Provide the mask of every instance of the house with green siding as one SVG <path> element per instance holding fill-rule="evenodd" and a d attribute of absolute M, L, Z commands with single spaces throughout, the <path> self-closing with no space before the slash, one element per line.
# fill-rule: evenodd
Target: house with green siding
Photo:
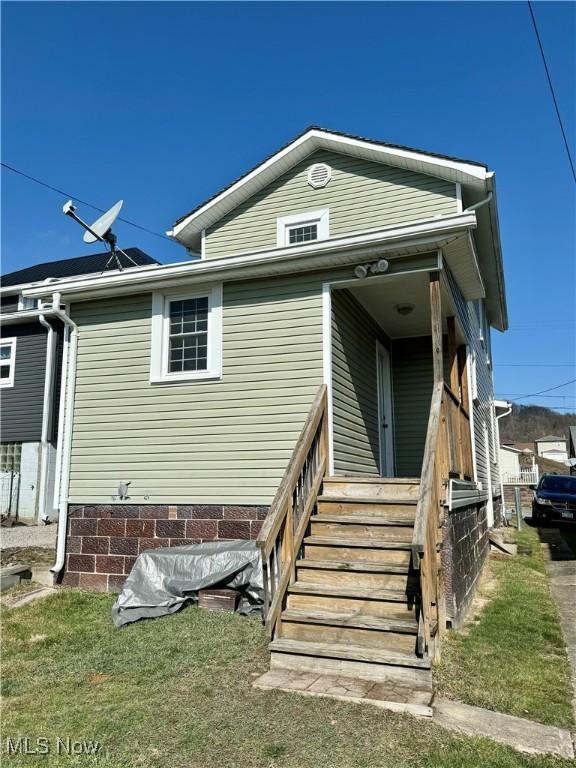
<path fill-rule="evenodd" d="M 265 611 L 275 663 L 299 669 L 311 662 L 361 663 L 346 647 L 371 649 L 363 664 L 409 667 L 425 674 L 445 626 L 460 621 L 469 605 L 488 547 L 487 533 L 501 513 L 497 422 L 492 377 L 491 330 L 505 331 L 507 322 L 494 173 L 480 163 L 311 127 L 218 194 L 178 219 L 168 234 L 188 250 L 190 257 L 178 264 L 148 266 L 34 285 L 26 293 L 50 305 L 67 307 L 57 466 L 60 523 L 57 574 L 64 584 L 119 591 L 139 552 L 215 539 L 256 538 L 262 550 L 266 592 Z M 332 647 L 322 657 L 318 643 Z"/>

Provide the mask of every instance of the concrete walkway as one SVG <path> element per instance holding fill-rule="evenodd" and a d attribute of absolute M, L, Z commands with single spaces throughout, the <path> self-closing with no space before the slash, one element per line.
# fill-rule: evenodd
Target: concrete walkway
<path fill-rule="evenodd" d="M 0 549 L 35 547 L 51 549 L 55 548 L 57 532 L 57 524 L 45 525 L 40 526 L 34 525 L 35 526 L 16 525 L 10 528 L 6 527 L 0 528 Z"/>
<path fill-rule="evenodd" d="M 574 749 L 572 737 L 569 731 L 516 717 L 445 699 L 436 699 L 433 704 L 434 716 L 432 721 L 447 729 L 468 735 L 481 736 L 512 747 L 519 751 L 531 754 L 552 754 L 567 759 L 574 759 Z"/>
<path fill-rule="evenodd" d="M 547 550 L 547 557 L 546 568 L 550 581 L 552 595 L 558 606 L 571 670 L 573 697 L 572 701 L 573 707 L 574 719 L 576 723 L 576 558 L 565 542 L 558 529 L 540 528 L 539 534 Z"/>

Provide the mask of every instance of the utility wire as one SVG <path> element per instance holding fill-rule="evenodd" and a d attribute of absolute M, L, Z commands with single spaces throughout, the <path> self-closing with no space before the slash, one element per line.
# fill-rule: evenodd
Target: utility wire
<path fill-rule="evenodd" d="M 495 363 L 493 367 L 533 367 L 554 368 L 567 367 L 571 368 L 576 366 L 576 362 L 565 364 L 556 364 L 534 363 L 515 364 Z"/>
<path fill-rule="evenodd" d="M 556 113 L 562 134 L 572 173 L 575 183 L 576 181 L 576 170 L 573 162 L 562 119 L 560 113 L 558 104 L 542 44 L 537 25 L 532 6 L 531 0 L 528 0 L 528 6 L 534 29 L 539 48 L 546 74 Z"/>
<path fill-rule="evenodd" d="M 105 213 L 105 210 L 64 191 L 55 187 L 20 170 L 4 162 L 0 162 L 1 166 L 27 179 L 40 185 L 65 197 L 76 201 L 101 213 Z M 150 230 L 143 226 L 118 216 L 118 220 L 129 225 L 162 239 L 167 240 L 174 243 L 174 240 L 160 233 Z"/>
<path fill-rule="evenodd" d="M 529 398 L 545 394 L 545 393 L 559 389 L 570 385 L 576 382 L 576 378 L 562 384 L 533 393 L 522 395 L 518 397 L 512 402 L 517 402 L 518 399 L 522 399 Z"/>

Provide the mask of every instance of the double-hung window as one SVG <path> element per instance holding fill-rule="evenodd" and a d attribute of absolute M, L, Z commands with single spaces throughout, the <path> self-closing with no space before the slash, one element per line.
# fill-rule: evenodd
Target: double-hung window
<path fill-rule="evenodd" d="M 0 387 L 4 388 L 14 386 L 15 363 L 16 349 L 16 337 L 0 339 Z"/>
<path fill-rule="evenodd" d="M 221 378 L 222 289 L 221 284 L 189 292 L 158 292 L 153 294 L 152 329 L 151 382 L 161 382 Z"/>

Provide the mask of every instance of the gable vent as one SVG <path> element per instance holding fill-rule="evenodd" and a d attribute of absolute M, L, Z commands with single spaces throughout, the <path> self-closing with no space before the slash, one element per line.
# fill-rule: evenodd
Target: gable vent
<path fill-rule="evenodd" d="M 331 167 L 323 163 L 311 165 L 308 171 L 308 177 L 307 175 L 308 184 L 315 189 L 325 187 L 331 179 Z"/>

